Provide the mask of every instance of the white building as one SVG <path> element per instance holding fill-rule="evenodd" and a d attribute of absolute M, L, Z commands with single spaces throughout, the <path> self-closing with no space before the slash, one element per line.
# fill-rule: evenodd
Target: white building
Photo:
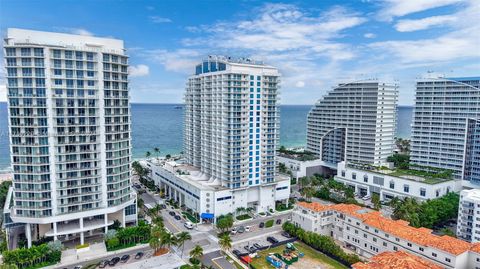
<path fill-rule="evenodd" d="M 337 174 L 334 179 L 354 189 L 356 194 L 360 196 L 370 196 L 374 193 L 378 194 L 381 200 L 387 201 L 395 197 L 403 198 L 404 197 L 411 197 L 420 200 L 426 200 L 440 197 L 450 192 L 458 192 L 461 188 L 461 183 L 452 178 L 448 179 L 432 179 L 406 174 L 401 174 L 394 169 L 375 167 L 370 167 L 370 171 L 354 165 L 346 165 L 344 161 L 338 164 Z"/>
<path fill-rule="evenodd" d="M 122 40 L 17 29 L 8 29 L 4 44 L 4 50 L 7 86 L 11 158 L 13 170 L 13 200 L 6 202 L 11 206 L 8 218 L 14 223 L 24 223 L 28 246 L 35 240 L 44 236 L 64 240 L 79 238 L 82 245 L 85 237 L 105 232 L 116 219 L 124 225 L 131 221 L 136 222 L 135 196 L 130 187 L 130 161 L 131 157 L 130 112 L 127 69 L 128 61 Z"/>
<path fill-rule="evenodd" d="M 383 165 L 386 161 L 387 157 L 391 155 L 395 147 L 396 107 L 398 96 L 398 85 L 374 80 L 366 80 L 340 84 L 336 87 L 315 104 L 307 116 L 307 145 L 306 150 L 317 154 L 324 162 L 329 163 L 335 167 L 337 163 L 343 161 L 376 165 Z"/>
<path fill-rule="evenodd" d="M 192 172 L 189 179 L 203 185 L 225 191 L 231 199 L 231 212 L 239 207 L 254 208 L 258 213 L 274 209 L 276 199 L 285 199 L 289 197 L 276 197 L 275 193 L 279 189 L 289 193 L 289 182 L 278 176 L 277 169 L 276 150 L 279 139 L 279 109 L 278 105 L 279 73 L 276 68 L 248 59 L 235 59 L 219 56 L 210 56 L 196 67 L 195 74 L 188 78 L 185 96 L 184 149 L 187 163 L 198 171 Z M 196 213 L 213 213 L 218 216 L 226 211 L 215 211 L 211 208 Z M 173 189 L 177 186 L 169 184 Z M 218 200 L 225 201 L 230 199 Z"/>
<path fill-rule="evenodd" d="M 319 159 L 309 160 L 301 160 L 297 158 L 290 156 L 282 154 L 277 154 L 277 158 L 278 162 L 284 164 L 287 169 L 292 172 L 293 178 L 299 179 L 299 178 L 307 176 L 311 176 L 317 173 L 320 174 L 324 174 L 324 170 L 326 169 L 325 164 L 326 163 Z"/>
<path fill-rule="evenodd" d="M 471 189 L 469 190 L 462 190 L 460 193 L 460 200 L 458 212 L 457 231 L 457 235 L 458 237 L 471 242 L 480 242 L 480 189 Z"/>
<path fill-rule="evenodd" d="M 453 170 L 457 180 L 463 179 L 465 155 L 467 123 L 467 119 L 480 119 L 480 77 L 465 77 L 463 78 L 430 78 L 418 80 L 416 84 L 416 93 L 414 115 L 412 127 L 411 148 L 411 162 L 417 165 L 433 167 Z M 465 180 L 463 183 L 465 187 L 472 188 L 477 188 L 480 186 L 472 181 Z"/>
<path fill-rule="evenodd" d="M 416 228 L 409 226 L 408 222 L 386 218 L 376 211 L 351 204 L 339 204 L 326 206 L 315 202 L 311 203 L 299 202 L 292 213 L 292 222 L 303 229 L 309 231 L 332 237 L 346 247 L 350 248 L 363 257 L 370 258 L 387 251 L 392 252 L 403 251 L 434 263 L 444 268 L 459 269 L 480 268 L 479 245 L 469 243 L 453 237 L 433 235 L 431 229 L 423 228 Z"/>
<path fill-rule="evenodd" d="M 205 220 L 211 219 L 212 217 L 224 215 L 235 212 L 237 208 L 241 207 L 245 208 L 252 207 L 258 212 L 264 212 L 275 208 L 275 201 L 287 202 L 290 194 L 290 179 L 285 176 L 277 175 L 275 184 L 264 185 L 262 188 L 252 188 L 248 190 L 247 196 L 243 195 L 236 190 L 219 185 L 214 182 L 210 182 L 209 177 L 198 168 L 180 161 L 142 161 L 142 165 L 146 166 L 150 171 L 150 177 L 163 192 L 168 199 L 172 199 L 180 205 L 184 205 Z M 261 205 L 268 205 L 262 208 Z"/>

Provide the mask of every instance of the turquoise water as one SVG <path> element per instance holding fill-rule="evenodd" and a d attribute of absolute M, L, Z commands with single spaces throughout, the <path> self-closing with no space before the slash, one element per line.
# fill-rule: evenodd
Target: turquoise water
<path fill-rule="evenodd" d="M 144 158 L 146 150 L 153 152 L 153 147 L 159 147 L 161 151 L 161 155 L 178 153 L 182 151 L 183 109 L 179 109 L 177 104 L 132 104 L 132 132 L 133 158 Z M 305 144 L 306 130 L 306 116 L 311 107 L 310 105 L 283 105 L 280 107 L 281 115 L 280 144 L 289 147 L 303 146 Z M 0 170 L 6 169 L 10 165 L 9 149 L 7 109 L 6 103 L 0 103 Z M 399 107 L 398 114 L 398 123 L 397 136 L 404 138 L 410 138 L 410 126 L 413 107 Z"/>

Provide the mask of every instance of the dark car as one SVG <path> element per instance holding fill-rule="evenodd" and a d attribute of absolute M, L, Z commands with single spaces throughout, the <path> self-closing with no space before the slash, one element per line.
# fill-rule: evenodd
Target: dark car
<path fill-rule="evenodd" d="M 269 236 L 268 238 L 267 236 L 267 241 L 271 243 L 272 244 L 278 243 L 279 242 L 276 238 Z"/>
<path fill-rule="evenodd" d="M 181 217 L 179 215 L 175 215 L 174 218 L 177 220 L 181 220 Z"/>
<path fill-rule="evenodd" d="M 109 260 L 104 260 L 100 262 L 99 267 L 100 268 L 104 268 L 109 264 Z"/>
<path fill-rule="evenodd" d="M 115 257 L 113 258 L 109 261 L 109 265 L 111 266 L 115 266 L 120 260 L 120 259 L 119 257 Z"/>
<path fill-rule="evenodd" d="M 162 204 L 161 207 L 162 209 L 166 209 L 168 207 L 164 204 Z"/>
<path fill-rule="evenodd" d="M 245 247 L 244 245 L 244 249 L 248 251 L 250 250 L 250 248 L 247 244 Z"/>
<path fill-rule="evenodd" d="M 130 257 L 130 255 L 126 254 L 127 255 L 123 255 L 121 258 L 121 262 L 124 263 L 128 261 Z"/>
<path fill-rule="evenodd" d="M 144 255 L 144 253 L 142 252 L 138 252 L 135 256 L 134 258 L 137 259 L 141 259 Z"/>
<path fill-rule="evenodd" d="M 245 231 L 245 227 L 244 226 L 240 226 L 239 228 L 238 226 L 237 232 L 240 233 L 244 233 Z"/>
<path fill-rule="evenodd" d="M 255 253 L 257 249 L 253 246 L 252 245 L 249 249 L 250 254 L 251 253 Z"/>
<path fill-rule="evenodd" d="M 258 249 L 261 249 L 263 247 L 257 243 L 254 243 L 253 246 Z"/>
<path fill-rule="evenodd" d="M 277 219 L 276 222 L 277 225 L 280 225 L 282 221 L 281 219 Z"/>
<path fill-rule="evenodd" d="M 264 228 L 265 224 L 264 222 L 260 222 L 259 227 L 260 228 Z"/>
<path fill-rule="evenodd" d="M 175 212 L 171 211 L 170 210 L 169 215 L 174 216 L 176 215 Z"/>
<path fill-rule="evenodd" d="M 239 250 L 235 249 L 231 252 L 238 257 L 242 256 L 242 254 Z"/>
<path fill-rule="evenodd" d="M 281 235 L 287 238 L 291 238 L 291 235 L 287 232 L 285 231 L 281 233 Z"/>

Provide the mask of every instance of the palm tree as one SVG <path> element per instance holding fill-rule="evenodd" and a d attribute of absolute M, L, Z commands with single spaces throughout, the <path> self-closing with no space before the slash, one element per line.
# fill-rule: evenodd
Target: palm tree
<path fill-rule="evenodd" d="M 187 232 L 182 232 L 176 235 L 177 242 L 177 245 L 182 247 L 181 257 L 183 257 L 184 250 L 184 246 L 185 242 L 192 239 L 191 235 Z"/>
<path fill-rule="evenodd" d="M 203 248 L 199 245 L 195 245 L 195 247 L 191 250 L 189 254 L 190 254 L 190 258 L 193 260 L 197 260 L 201 257 L 203 256 Z"/>
<path fill-rule="evenodd" d="M 145 156 L 148 160 L 151 156 L 151 153 L 152 152 L 148 151 L 145 153 Z"/>
<path fill-rule="evenodd" d="M 160 150 L 157 146 L 156 148 L 155 146 L 154 151 L 156 154 L 157 162 L 159 162 L 159 158 Z"/>
<path fill-rule="evenodd" d="M 160 247 L 160 241 L 159 239 L 155 237 L 151 237 L 151 239 L 149 241 L 149 245 L 154 251 L 155 253 Z"/>
<path fill-rule="evenodd" d="M 172 246 L 176 245 L 176 237 L 170 233 L 166 231 L 164 231 L 160 238 L 160 243 L 162 247 L 170 248 Z"/>
<path fill-rule="evenodd" d="M 231 249 L 232 247 L 232 241 L 229 235 L 227 234 L 223 234 L 219 239 L 218 243 L 221 249 L 225 252 Z"/>
<path fill-rule="evenodd" d="M 235 214 L 236 212 L 236 216 L 237 216 L 242 213 L 246 210 L 244 207 L 239 207 L 237 208 Z"/>

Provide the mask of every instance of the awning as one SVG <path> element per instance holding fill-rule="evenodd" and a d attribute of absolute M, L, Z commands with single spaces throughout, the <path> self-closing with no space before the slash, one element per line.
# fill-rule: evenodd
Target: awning
<path fill-rule="evenodd" d="M 214 214 L 212 213 L 202 213 L 201 216 L 202 219 L 212 219 L 214 218 Z"/>
<path fill-rule="evenodd" d="M 244 255 L 246 256 L 242 256 L 241 259 L 243 261 L 248 264 L 252 262 L 252 258 L 248 255 Z"/>

